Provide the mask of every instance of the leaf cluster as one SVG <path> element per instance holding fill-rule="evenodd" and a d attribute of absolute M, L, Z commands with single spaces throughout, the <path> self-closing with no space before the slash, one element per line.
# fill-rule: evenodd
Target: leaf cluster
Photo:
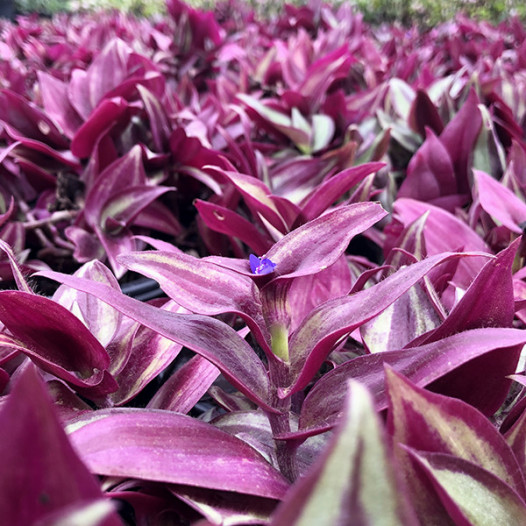
<path fill-rule="evenodd" d="M 11 525 L 214 525 L 526 524 L 526 386 L 523 349 L 526 343 L 526 253 L 523 236 L 526 213 L 526 31 L 516 17 L 497 27 L 460 16 L 432 30 L 370 27 L 348 7 L 285 5 L 283 15 L 261 22 L 246 5 L 230 3 L 209 12 L 168 0 L 166 17 L 148 20 L 111 12 L 1 22 L 0 71 L 0 451 L 8 477 L 0 477 L 1 519 Z M 141 300 L 124 292 L 157 282 L 159 294 Z"/>

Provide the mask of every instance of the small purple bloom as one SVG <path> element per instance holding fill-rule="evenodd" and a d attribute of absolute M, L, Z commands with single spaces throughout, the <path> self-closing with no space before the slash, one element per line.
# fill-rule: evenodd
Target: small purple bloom
<path fill-rule="evenodd" d="M 250 254 L 249 258 L 251 271 L 257 275 L 263 275 L 271 273 L 275 270 L 276 264 L 267 258 L 260 258 L 254 255 L 255 254 Z"/>

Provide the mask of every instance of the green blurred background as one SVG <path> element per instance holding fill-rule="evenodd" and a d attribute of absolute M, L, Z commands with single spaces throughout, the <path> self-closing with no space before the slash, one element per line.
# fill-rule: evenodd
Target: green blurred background
<path fill-rule="evenodd" d="M 397 21 L 406 25 L 416 24 L 429 27 L 452 18 L 459 12 L 463 12 L 468 16 L 496 23 L 503 21 L 514 15 L 526 20 L 526 2 L 522 0 L 333 0 L 333 4 L 338 5 L 345 1 L 349 2 L 362 12 L 366 21 L 373 24 Z M 63 11 L 71 11 L 103 9 L 118 9 L 141 16 L 153 16 L 164 11 L 164 0 L 12 0 L 18 13 L 36 12 L 48 15 Z M 245 0 L 264 17 L 279 11 L 284 2 L 268 0 Z M 192 0 L 188 3 L 194 6 L 211 10 L 216 2 L 209 0 Z M 300 5 L 306 3 L 296 0 L 290 2 Z M 9 0 L 0 0 L 0 2 L 9 2 Z"/>

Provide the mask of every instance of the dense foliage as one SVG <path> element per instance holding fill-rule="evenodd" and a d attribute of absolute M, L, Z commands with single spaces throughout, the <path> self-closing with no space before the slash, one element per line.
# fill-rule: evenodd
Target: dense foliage
<path fill-rule="evenodd" d="M 0 26 L 0 277 L 0 449 L 4 463 L 0 486 L 1 519 L 12 525 L 315 525 L 526 524 L 526 408 L 524 361 L 526 302 L 524 227 L 526 219 L 526 31 L 516 18 L 496 27 L 461 17 L 426 32 L 396 27 L 369 28 L 349 7 L 287 6 L 280 18 L 260 21 L 246 5 L 230 3 L 213 14 L 167 0 L 168 17 L 152 21 L 115 14 L 60 16 L 43 22 L 29 16 Z M 160 283 L 162 296 L 142 302 L 121 292 L 141 276 Z"/>
<path fill-rule="evenodd" d="M 469 17 L 497 23 L 516 15 L 522 19 L 526 18 L 526 7 L 522 0 L 443 0 L 439 2 L 435 0 L 332 0 L 331 5 L 337 7 L 348 4 L 363 14 L 366 22 L 375 25 L 394 22 L 409 25 L 416 23 L 421 26 L 430 27 L 450 19 L 460 13 Z M 47 15 L 56 13 L 115 9 L 144 16 L 151 16 L 165 12 L 165 4 L 163 0 L 6 0 L 13 2 L 19 13 L 26 13 L 36 12 Z M 245 0 L 245 5 L 262 17 L 278 16 L 283 9 L 283 2 L 275 0 Z M 213 10 L 221 10 L 230 0 L 192 0 L 187 3 L 194 8 Z M 302 0 L 293 0 L 291 4 L 301 6 L 309 3 Z"/>

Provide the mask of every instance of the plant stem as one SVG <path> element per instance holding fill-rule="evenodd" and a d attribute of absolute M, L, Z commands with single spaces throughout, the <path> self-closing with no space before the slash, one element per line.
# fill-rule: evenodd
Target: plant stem
<path fill-rule="evenodd" d="M 276 359 L 269 361 L 269 370 L 272 384 L 274 388 L 273 401 L 273 406 L 281 412 L 279 413 L 266 413 L 272 430 L 273 437 L 278 437 L 291 431 L 290 419 L 291 413 L 291 398 L 280 399 L 277 393 L 279 386 L 288 386 L 290 363 Z M 292 482 L 297 478 L 298 474 L 296 456 L 297 442 L 275 439 L 277 459 L 280 470 L 284 476 Z"/>
<path fill-rule="evenodd" d="M 281 472 L 286 478 L 292 482 L 296 480 L 298 473 L 296 454 L 297 445 L 296 441 L 276 440 L 275 438 L 277 460 Z M 279 414 L 267 413 L 274 437 L 291 431 L 290 426 L 290 415 L 287 411 Z"/>
<path fill-rule="evenodd" d="M 78 215 L 78 210 L 68 210 L 66 211 L 59 211 L 54 213 L 48 217 L 39 220 L 35 219 L 22 223 L 26 230 L 35 229 L 43 227 L 66 220 L 70 220 L 74 218 Z"/>

